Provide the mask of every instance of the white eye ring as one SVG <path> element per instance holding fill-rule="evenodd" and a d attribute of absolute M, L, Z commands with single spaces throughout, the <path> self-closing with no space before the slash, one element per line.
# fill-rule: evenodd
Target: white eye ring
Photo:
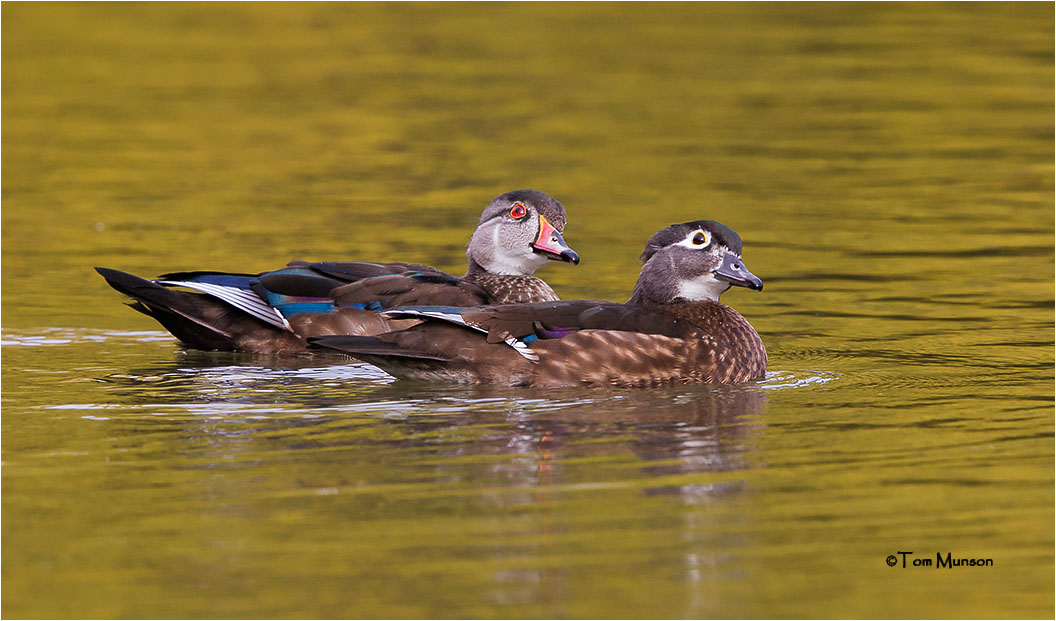
<path fill-rule="evenodd" d="M 711 241 L 711 234 L 707 231 L 701 229 L 697 229 L 687 235 L 685 239 L 681 241 L 678 245 L 693 249 L 699 249 L 707 247 Z"/>

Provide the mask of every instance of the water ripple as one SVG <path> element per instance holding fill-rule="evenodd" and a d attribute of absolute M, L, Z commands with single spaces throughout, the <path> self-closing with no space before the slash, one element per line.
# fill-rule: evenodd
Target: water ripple
<path fill-rule="evenodd" d="M 171 335 L 163 331 L 121 331 L 57 328 L 42 328 L 29 333 L 22 333 L 4 330 L 0 346 L 14 346 L 35 347 L 51 345 L 66 345 L 82 343 L 98 343 L 110 341 L 150 342 L 167 341 L 176 341 Z"/>
<path fill-rule="evenodd" d="M 792 389 L 824 384 L 835 381 L 841 378 L 841 374 L 827 371 L 769 371 L 763 380 L 757 382 L 758 387 L 768 390 Z"/>

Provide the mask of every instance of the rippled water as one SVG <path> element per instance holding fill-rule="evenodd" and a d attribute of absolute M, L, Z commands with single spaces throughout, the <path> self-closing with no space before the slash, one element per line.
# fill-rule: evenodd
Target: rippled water
<path fill-rule="evenodd" d="M 232 5 L 5 4 L 3 26 L 3 617 L 1051 617 L 1053 610 L 1053 5 L 1005 4 L 648 5 L 244 4 Z M 459 271 L 468 233 L 491 196 L 522 186 L 549 191 L 569 208 L 567 239 L 585 260 L 540 271 L 563 297 L 627 298 L 647 235 L 672 222 L 708 217 L 732 226 L 745 239 L 745 263 L 767 283 L 764 292 L 732 291 L 723 298 L 755 324 L 768 348 L 772 367 L 764 380 L 746 386 L 626 390 L 520 389 L 404 383 L 338 355 L 267 357 L 185 351 L 152 321 L 126 309 L 90 266 L 105 265 L 147 275 L 194 267 L 259 272 L 294 258 L 413 260 Z M 985 567 L 913 567 L 944 554 L 993 560 Z"/>

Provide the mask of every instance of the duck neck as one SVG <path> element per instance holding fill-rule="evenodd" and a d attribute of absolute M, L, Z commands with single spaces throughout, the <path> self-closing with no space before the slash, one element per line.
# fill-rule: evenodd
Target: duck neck
<path fill-rule="evenodd" d="M 488 295 L 490 303 L 522 303 L 548 301 L 555 301 L 559 298 L 550 286 L 540 278 L 529 275 L 503 275 L 490 273 L 470 258 L 468 269 L 462 280 L 480 287 Z"/>
<path fill-rule="evenodd" d="M 474 283 L 478 282 L 483 278 L 491 275 L 490 273 L 472 258 L 469 258 L 467 270 L 462 279 Z"/>
<path fill-rule="evenodd" d="M 722 319 L 736 317 L 742 317 L 734 309 L 718 301 L 705 300 L 701 301 L 679 301 L 660 304 L 650 304 L 650 306 L 659 309 L 695 324 L 702 325 L 717 318 Z"/>

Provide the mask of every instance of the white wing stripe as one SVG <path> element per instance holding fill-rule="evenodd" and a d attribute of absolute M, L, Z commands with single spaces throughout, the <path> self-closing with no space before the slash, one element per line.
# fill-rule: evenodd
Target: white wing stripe
<path fill-rule="evenodd" d="M 461 314 L 441 311 L 433 311 L 409 308 L 410 309 L 397 309 L 388 310 L 383 313 L 387 316 L 410 316 L 427 317 L 460 325 L 486 334 L 487 330 L 475 325 L 467 323 Z M 518 354 L 534 362 L 539 360 L 538 355 L 526 344 L 514 337 L 503 340 L 508 345 L 515 349 Z"/>
<path fill-rule="evenodd" d="M 170 286 L 178 286 L 196 290 L 217 298 L 273 326 L 292 332 L 292 328 L 279 311 L 269 305 L 256 294 L 236 287 L 231 287 L 207 283 L 158 280 L 157 283 Z"/>
<path fill-rule="evenodd" d="M 406 309 L 398 308 L 384 311 L 384 315 L 392 317 L 406 316 L 425 317 L 456 324 L 484 333 L 488 332 L 487 331 L 475 325 L 467 323 L 461 314 L 441 311 L 434 311 L 410 308 Z"/>
<path fill-rule="evenodd" d="M 527 344 L 522 342 L 515 338 L 512 337 L 504 340 L 507 344 L 514 348 L 517 353 L 531 361 L 536 362 L 540 359 Z"/>

